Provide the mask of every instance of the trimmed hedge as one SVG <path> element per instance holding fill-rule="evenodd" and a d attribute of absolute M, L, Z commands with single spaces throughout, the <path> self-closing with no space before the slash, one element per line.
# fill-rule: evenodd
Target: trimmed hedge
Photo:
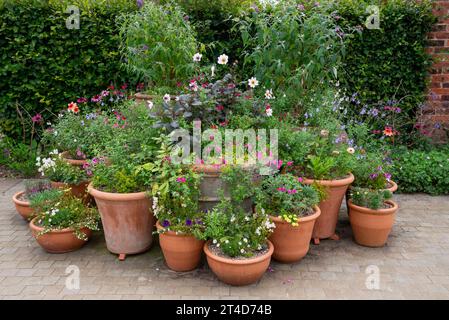
<path fill-rule="evenodd" d="M 115 20 L 119 14 L 137 9 L 136 1 L 126 0 L 0 0 L 0 91 L 0 129 L 9 136 L 19 136 L 21 128 L 16 112 L 16 103 L 20 105 L 25 114 L 31 116 L 40 112 L 46 119 L 63 108 L 68 102 L 82 96 L 92 96 L 112 82 L 120 82 L 130 78 L 121 68 L 120 60 L 118 27 Z M 68 5 L 77 5 L 80 9 L 80 29 L 67 29 L 66 21 L 70 14 L 65 12 Z"/>

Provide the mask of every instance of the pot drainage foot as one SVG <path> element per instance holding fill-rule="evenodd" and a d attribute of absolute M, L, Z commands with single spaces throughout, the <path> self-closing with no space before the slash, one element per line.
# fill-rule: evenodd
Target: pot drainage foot
<path fill-rule="evenodd" d="M 340 240 L 340 236 L 336 234 L 335 234 L 333 235 L 329 238 L 329 239 L 337 241 Z"/>
<path fill-rule="evenodd" d="M 119 260 L 120 261 L 124 261 L 126 258 L 126 254 L 119 254 L 118 258 Z"/>
<path fill-rule="evenodd" d="M 319 245 L 320 243 L 320 239 L 318 238 L 313 238 L 313 241 L 314 245 Z"/>

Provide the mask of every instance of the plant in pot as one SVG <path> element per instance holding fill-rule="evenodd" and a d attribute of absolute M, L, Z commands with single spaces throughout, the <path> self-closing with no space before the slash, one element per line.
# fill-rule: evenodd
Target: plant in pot
<path fill-rule="evenodd" d="M 151 200 L 149 195 L 153 181 L 153 162 L 160 145 L 154 138 L 159 134 L 152 126 L 147 114 L 141 114 L 138 106 L 129 111 L 139 114 L 123 128 L 117 128 L 113 139 L 110 140 L 105 152 L 108 162 L 105 158 L 89 161 L 89 170 L 93 171 L 92 180 L 88 187 L 88 191 L 94 198 L 100 213 L 107 247 L 110 252 L 118 254 L 120 260 L 124 260 L 127 254 L 135 254 L 147 251 L 151 247 L 153 227 L 155 223 L 151 205 Z"/>
<path fill-rule="evenodd" d="M 290 153 L 283 151 L 290 160 L 291 166 L 287 167 L 287 172 L 291 172 L 295 175 L 300 178 L 303 183 L 309 185 L 315 185 L 317 189 L 321 190 L 321 200 L 319 207 L 321 211 L 321 215 L 316 221 L 312 237 L 315 244 L 319 244 L 320 239 L 331 239 L 338 240 L 339 238 L 335 231 L 338 219 L 339 211 L 348 186 L 353 182 L 354 177 L 350 171 L 354 157 L 355 149 L 345 144 L 340 130 L 332 129 L 327 129 L 308 128 L 291 133 L 290 139 L 301 144 L 301 150 L 296 150 L 293 145 L 289 145 Z"/>
<path fill-rule="evenodd" d="M 204 214 L 200 213 L 199 204 L 199 193 L 200 175 L 191 169 L 191 167 L 172 163 L 169 159 L 171 148 L 164 143 L 154 165 L 156 171 L 155 180 L 152 187 L 153 201 L 152 206 L 154 214 L 158 220 L 156 224 L 160 245 L 167 264 L 170 269 L 180 272 L 189 271 L 195 269 L 199 264 L 204 243 L 201 239 L 204 228 L 203 218 Z"/>
<path fill-rule="evenodd" d="M 87 194 L 88 176 L 86 171 L 78 166 L 74 166 L 64 160 L 58 150 L 49 151 L 49 158 L 36 157 L 36 165 L 38 168 L 38 172 L 44 177 L 50 180 L 53 188 L 69 189 L 74 196 L 80 198 L 86 198 Z"/>
<path fill-rule="evenodd" d="M 391 200 L 392 194 L 390 190 L 374 190 L 355 187 L 351 189 L 350 198 L 348 202 L 350 223 L 353 231 L 355 242 L 361 245 L 371 247 L 380 247 L 385 245 L 394 223 L 395 216 L 398 209 L 398 204 Z"/>
<path fill-rule="evenodd" d="M 15 193 L 12 199 L 15 205 L 17 211 L 23 218 L 27 220 L 31 218 L 33 214 L 33 210 L 30 205 L 30 200 L 36 195 L 44 191 L 51 189 L 51 185 L 50 181 L 46 180 L 29 180 L 25 182 L 25 190 Z"/>
<path fill-rule="evenodd" d="M 237 286 L 248 285 L 258 281 L 266 271 L 269 266 L 274 249 L 273 244 L 267 239 L 276 226 L 270 220 L 268 215 L 262 212 L 253 213 L 247 212 L 240 206 L 234 206 L 229 200 L 223 199 L 211 212 L 205 215 L 205 226 L 204 237 L 209 240 L 204 246 L 204 251 L 206 255 L 208 264 L 211 269 L 220 280 L 228 284 Z"/>
<path fill-rule="evenodd" d="M 282 174 L 265 178 L 257 193 L 257 211 L 264 211 L 270 215 L 270 219 L 275 223 L 276 227 L 269 239 L 274 245 L 273 259 L 285 263 L 295 262 L 300 260 L 308 253 L 315 222 L 321 214 L 321 212 L 318 206 L 319 200 L 319 194 L 314 187 L 305 185 L 300 182 L 298 177 L 288 174 Z"/>
<path fill-rule="evenodd" d="M 91 230 L 98 230 L 98 223 L 99 217 L 96 209 L 86 206 L 81 199 L 74 197 L 71 193 L 58 189 L 52 189 L 40 193 L 33 197 L 30 204 L 36 214 L 30 223 L 30 228 L 38 244 L 44 248 L 47 252 L 54 253 L 64 253 L 73 251 L 82 247 L 87 241 L 91 235 Z"/>

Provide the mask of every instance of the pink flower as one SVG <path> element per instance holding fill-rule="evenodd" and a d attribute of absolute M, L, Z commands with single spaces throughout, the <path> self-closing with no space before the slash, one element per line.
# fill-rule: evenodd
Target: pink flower
<path fill-rule="evenodd" d="M 301 177 L 299 177 L 298 180 L 298 182 L 303 183 L 304 179 Z"/>
<path fill-rule="evenodd" d="M 292 166 L 293 165 L 293 161 L 289 161 L 288 163 L 287 161 L 287 166 Z"/>
<path fill-rule="evenodd" d="M 297 190 L 295 189 L 291 189 L 293 190 L 288 190 L 288 193 L 291 194 L 296 194 L 297 192 Z"/>
<path fill-rule="evenodd" d="M 178 177 L 176 181 L 179 183 L 185 183 L 186 182 L 186 178 L 184 177 Z"/>
<path fill-rule="evenodd" d="M 281 187 L 277 189 L 278 191 L 282 192 L 286 192 L 287 191 L 286 188 L 282 187 Z"/>
<path fill-rule="evenodd" d="M 43 121 L 43 118 L 41 114 L 37 113 L 36 115 L 32 117 L 32 122 L 35 123 L 39 123 Z"/>

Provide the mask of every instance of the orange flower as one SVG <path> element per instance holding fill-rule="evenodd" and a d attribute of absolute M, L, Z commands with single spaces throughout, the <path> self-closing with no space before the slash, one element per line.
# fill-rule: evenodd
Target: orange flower
<path fill-rule="evenodd" d="M 79 112 L 79 108 L 77 104 L 73 102 L 72 102 L 68 104 L 68 111 L 71 112 L 75 113 L 75 114 Z"/>
<path fill-rule="evenodd" d="M 390 137 L 394 135 L 394 132 L 392 128 L 390 127 L 385 127 L 385 130 L 383 132 L 384 135 Z"/>

